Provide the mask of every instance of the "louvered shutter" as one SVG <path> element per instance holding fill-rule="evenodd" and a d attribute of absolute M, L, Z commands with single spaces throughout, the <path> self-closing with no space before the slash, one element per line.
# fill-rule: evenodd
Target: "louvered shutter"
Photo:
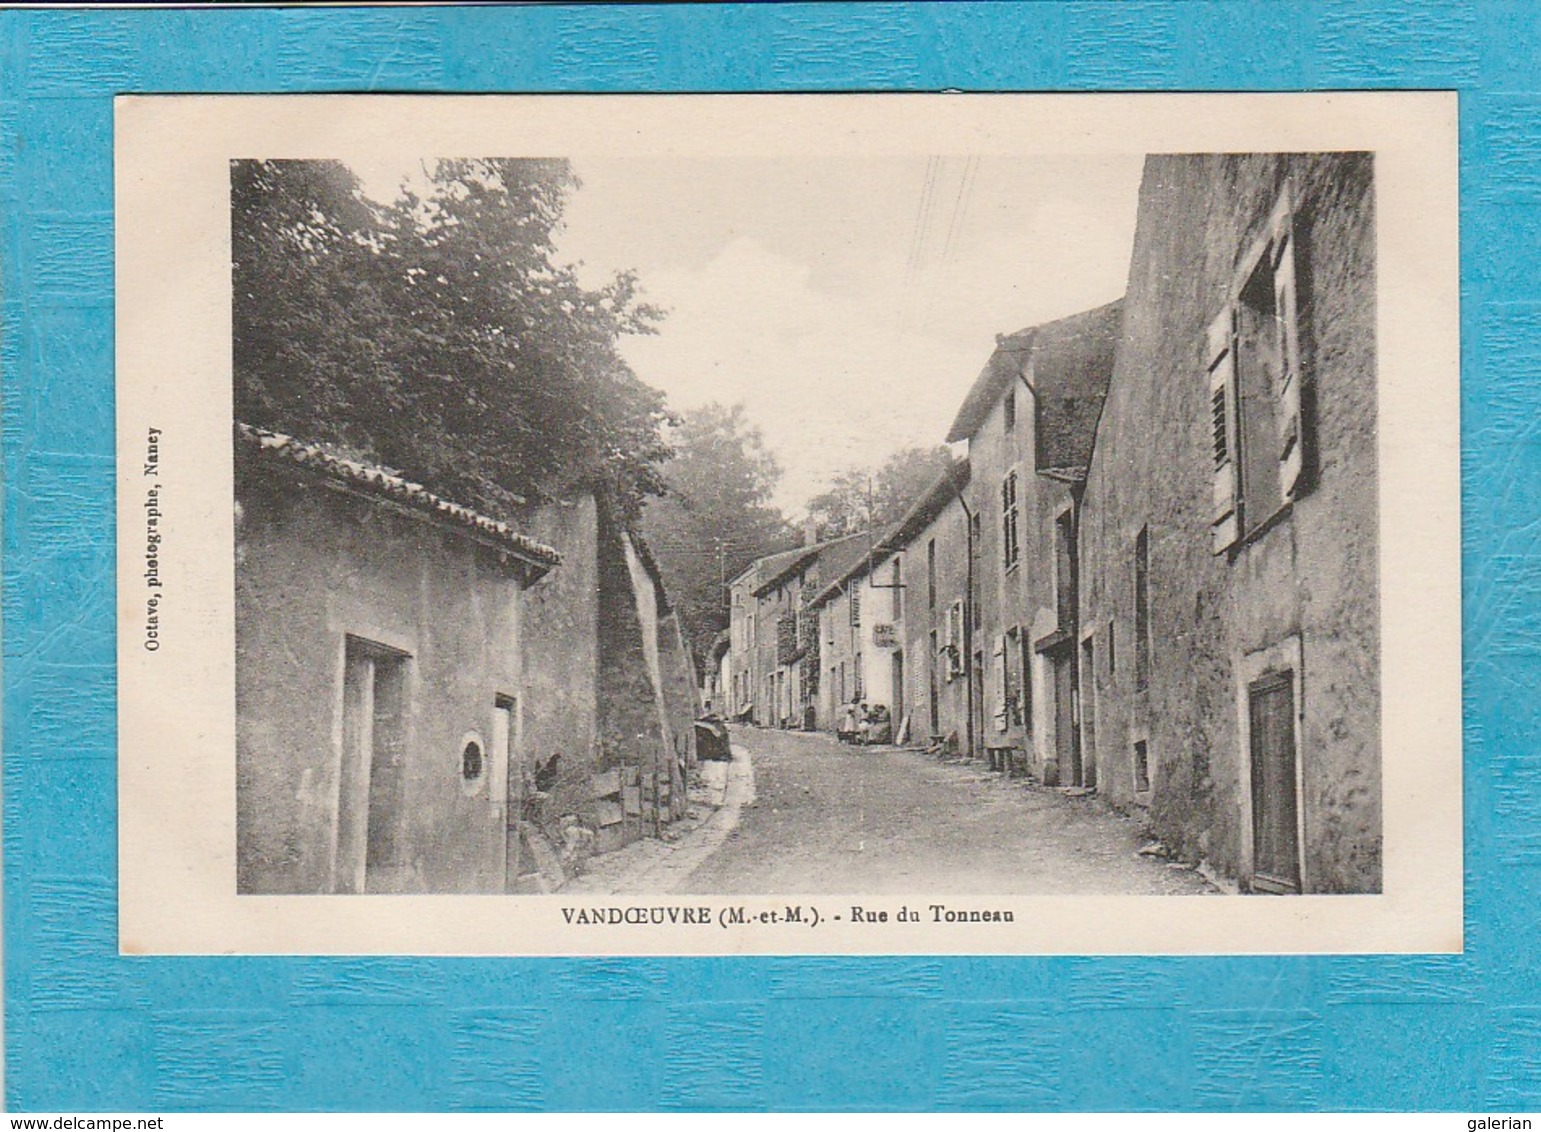
<path fill-rule="evenodd" d="M 1229 303 L 1209 327 L 1206 353 L 1209 386 L 1213 473 L 1212 548 L 1214 554 L 1223 553 L 1238 540 L 1241 530 L 1238 473 L 1239 462 L 1236 399 L 1235 308 Z"/>
<path fill-rule="evenodd" d="M 1280 437 L 1279 470 L 1281 494 L 1286 501 L 1292 499 L 1300 483 L 1303 466 L 1305 438 L 1303 428 L 1301 391 L 1302 381 L 1299 338 L 1295 262 L 1295 241 L 1290 216 L 1286 213 L 1276 221 L 1271 249 L 1276 318 L 1279 328 L 1282 360 L 1278 412 Z"/>
<path fill-rule="evenodd" d="M 1005 731 L 1007 727 L 1007 697 L 1006 693 L 1005 636 L 998 636 L 995 640 L 992 658 L 992 669 L 996 703 L 993 718 L 996 731 Z"/>

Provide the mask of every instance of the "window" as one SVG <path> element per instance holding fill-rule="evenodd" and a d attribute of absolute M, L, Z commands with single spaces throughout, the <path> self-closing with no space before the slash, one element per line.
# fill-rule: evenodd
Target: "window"
<path fill-rule="evenodd" d="M 1007 391 L 1004 402 L 1004 429 L 1008 434 L 1014 430 L 1016 419 L 1016 405 L 1014 389 Z"/>
<path fill-rule="evenodd" d="M 1014 727 L 1026 727 L 1026 713 L 1024 709 L 1024 700 L 1027 671 L 1025 655 L 1020 644 L 1025 635 L 1017 626 L 1007 630 L 1004 640 L 1003 659 L 1003 698 L 1009 724 Z"/>
<path fill-rule="evenodd" d="M 1136 690 L 1143 690 L 1148 687 L 1151 657 L 1151 646 L 1149 616 L 1149 549 L 1148 528 L 1142 528 L 1136 536 L 1134 562 L 1135 677 Z"/>
<path fill-rule="evenodd" d="M 945 648 L 947 653 L 947 677 L 950 681 L 963 673 L 964 641 L 964 620 L 965 616 L 963 602 L 959 599 L 949 608 L 946 626 Z"/>
<path fill-rule="evenodd" d="M 980 570 L 975 568 L 971 573 L 968 601 L 975 630 L 982 628 L 982 605 L 979 600 Z M 971 535 L 970 550 L 976 563 L 982 559 L 982 515 L 976 510 L 970 518 L 970 529 Z M 961 633 L 957 644 L 962 648 Z"/>
<path fill-rule="evenodd" d="M 461 759 L 461 771 L 463 779 L 468 783 L 478 783 L 482 777 L 485 766 L 484 752 L 479 738 L 471 736 L 464 742 Z"/>
<path fill-rule="evenodd" d="M 1001 487 L 1003 568 L 1008 571 L 1014 569 L 1018 564 L 1020 553 L 1018 537 L 1018 482 L 1017 473 L 1014 469 L 1003 479 Z"/>
<path fill-rule="evenodd" d="M 928 609 L 935 609 L 937 601 L 937 578 L 936 545 L 935 538 L 928 541 L 927 554 L 927 579 Z"/>
<path fill-rule="evenodd" d="M 897 621 L 903 617 L 903 600 L 902 564 L 900 559 L 897 555 L 893 561 L 891 599 L 891 612 L 893 620 Z"/>
<path fill-rule="evenodd" d="M 1302 412 L 1302 372 L 1296 281 L 1296 244 L 1288 198 L 1281 198 L 1257 247 L 1245 258 L 1228 302 L 1209 327 L 1206 352 L 1213 473 L 1212 551 L 1221 554 L 1267 523 L 1302 490 L 1306 435 Z"/>
<path fill-rule="evenodd" d="M 1108 674 L 1110 678 L 1116 676 L 1117 670 L 1116 635 L 1116 622 L 1110 619 L 1107 628 L 1107 652 Z"/>
<path fill-rule="evenodd" d="M 1148 741 L 1142 739 L 1134 742 L 1133 749 L 1133 766 L 1134 788 L 1137 793 L 1147 793 L 1150 789 L 1150 784 L 1148 754 Z"/>

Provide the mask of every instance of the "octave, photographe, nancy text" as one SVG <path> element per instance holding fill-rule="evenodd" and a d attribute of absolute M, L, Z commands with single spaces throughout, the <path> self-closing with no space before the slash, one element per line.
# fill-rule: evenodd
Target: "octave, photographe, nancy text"
<path fill-rule="evenodd" d="M 160 473 L 160 446 L 162 430 L 151 426 L 147 433 L 146 451 L 142 469 L 142 476 L 151 481 L 147 487 L 143 507 L 145 523 L 144 570 L 143 575 L 146 591 L 145 599 L 146 605 L 143 644 L 144 649 L 151 652 L 159 650 L 161 642 L 161 605 L 163 598 L 163 583 L 161 575 L 161 525 L 163 518 Z"/>

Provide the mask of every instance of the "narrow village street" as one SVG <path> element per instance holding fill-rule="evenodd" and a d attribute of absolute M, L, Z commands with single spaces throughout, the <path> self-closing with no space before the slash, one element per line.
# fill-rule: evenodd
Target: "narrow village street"
<path fill-rule="evenodd" d="M 1073 796 L 1033 788 L 965 762 L 945 762 L 930 754 L 896 748 L 847 746 L 826 734 L 734 727 L 733 743 L 747 753 L 753 769 L 753 797 L 738 810 L 737 822 L 692 871 L 660 867 L 657 842 L 646 853 L 630 846 L 569 887 L 569 891 L 717 894 L 794 893 L 901 893 L 1196 894 L 1215 891 L 1196 871 L 1138 853 L 1144 843 L 1139 822 L 1117 815 L 1093 795 Z M 668 854 L 678 857 L 709 828 L 687 834 Z"/>

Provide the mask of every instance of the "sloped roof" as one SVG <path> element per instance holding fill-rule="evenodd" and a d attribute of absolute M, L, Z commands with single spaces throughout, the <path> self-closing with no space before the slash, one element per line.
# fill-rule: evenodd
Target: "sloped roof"
<path fill-rule="evenodd" d="M 1089 459 L 1091 436 L 1085 435 L 1088 415 L 1093 432 L 1111 376 L 1114 349 L 1119 331 L 1123 299 L 1119 299 L 1096 309 L 1003 336 L 966 397 L 946 438 L 951 443 L 972 437 L 1007 390 L 1031 366 L 1035 393 L 1040 409 L 1045 400 L 1080 403 L 1078 408 L 1059 407 L 1040 420 L 1040 431 L 1046 422 L 1053 434 L 1039 459 L 1040 468 L 1060 466 L 1056 461 L 1067 452 L 1072 455 L 1085 449 L 1081 464 Z M 1095 401 L 1095 413 L 1088 409 L 1086 401 Z"/>
<path fill-rule="evenodd" d="M 235 437 L 238 449 L 263 461 L 311 472 L 365 494 L 384 499 L 484 538 L 530 564 L 546 570 L 562 562 L 559 552 L 522 534 L 508 524 L 448 500 L 384 468 L 347 457 L 326 446 L 236 422 Z"/>
<path fill-rule="evenodd" d="M 1032 353 L 1032 374 L 1036 395 L 1036 462 L 1038 471 L 1084 469 L 1090 462 L 1098 423 L 1111 379 L 1116 347 L 1121 325 L 1122 303 L 1122 299 L 1098 309 L 1039 328 Z"/>
<path fill-rule="evenodd" d="M 946 438 L 948 443 L 966 440 L 983 424 L 993 406 L 1025 369 L 1035 330 L 1028 328 L 1009 335 L 998 336 L 996 347 L 967 394 Z"/>
<path fill-rule="evenodd" d="M 956 495 L 957 491 L 967 484 L 970 476 L 970 463 L 966 458 L 957 462 L 943 473 L 911 506 L 902 517 L 874 542 L 862 545 L 845 569 L 836 574 L 810 601 L 810 607 L 818 607 L 827 603 L 850 582 L 861 577 L 908 544 Z"/>
<path fill-rule="evenodd" d="M 911 506 L 884 541 L 893 550 L 901 549 L 914 539 L 957 496 L 957 492 L 967 485 L 971 476 L 971 462 L 965 458 L 954 462 Z"/>
<path fill-rule="evenodd" d="M 862 539 L 866 535 L 849 535 L 808 546 L 804 546 L 759 560 L 761 570 L 755 584 L 754 596 L 761 596 L 768 590 L 811 564 L 814 560 L 839 555 L 841 548 L 855 540 Z"/>

